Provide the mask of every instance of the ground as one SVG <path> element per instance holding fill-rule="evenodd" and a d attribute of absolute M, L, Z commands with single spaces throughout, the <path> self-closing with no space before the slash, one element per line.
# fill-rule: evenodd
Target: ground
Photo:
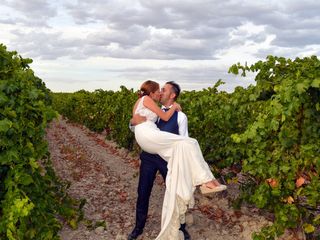
<path fill-rule="evenodd" d="M 84 205 L 85 221 L 80 222 L 78 228 L 73 230 L 66 223 L 60 233 L 61 240 L 126 240 L 128 235 L 134 227 L 135 219 L 135 206 L 137 195 L 137 188 L 139 172 L 139 161 L 138 156 L 116 146 L 113 142 L 105 140 L 105 135 L 92 132 L 82 126 L 70 123 L 63 118 L 59 118 L 51 123 L 47 130 L 47 138 L 52 161 L 56 173 L 61 179 L 70 182 L 69 195 L 76 199 L 86 199 L 86 204 Z M 226 192 L 209 195 L 201 195 L 198 189 L 195 193 L 195 205 L 193 209 L 189 209 L 186 216 L 187 228 L 193 240 L 249 240 L 253 232 L 257 231 L 263 226 L 270 224 L 266 214 L 262 214 L 260 210 L 252 207 L 243 207 L 239 210 L 234 210 L 231 206 L 231 201 L 237 193 L 237 184 L 229 184 Z M 162 178 L 158 176 L 155 182 L 150 202 L 148 221 L 139 240 L 148 240 L 155 239 L 160 230 L 161 207 L 164 194 L 164 186 Z M 302 239 L 297 233 L 288 232 L 279 239 L 294 240 Z"/>

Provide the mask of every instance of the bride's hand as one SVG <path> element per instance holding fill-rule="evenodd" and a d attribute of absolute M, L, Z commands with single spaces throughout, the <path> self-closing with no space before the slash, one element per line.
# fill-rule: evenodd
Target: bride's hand
<path fill-rule="evenodd" d="M 176 101 L 175 103 L 174 101 L 173 106 L 174 107 L 176 111 L 181 111 L 182 109 L 180 105 L 180 103 L 179 105 Z"/>

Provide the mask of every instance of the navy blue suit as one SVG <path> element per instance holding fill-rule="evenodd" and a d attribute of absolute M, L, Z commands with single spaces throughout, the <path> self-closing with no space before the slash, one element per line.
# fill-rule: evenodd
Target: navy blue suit
<path fill-rule="evenodd" d="M 156 175 L 157 171 L 159 171 L 165 181 L 167 173 L 167 162 L 158 155 L 148 153 L 143 151 L 140 155 L 141 163 L 140 168 L 140 172 L 138 188 L 138 197 L 136 207 L 136 225 L 135 227 L 142 230 L 144 228 L 147 218 L 149 204 L 149 200 Z M 161 120 L 156 124 L 161 131 L 165 131 L 176 134 L 179 134 L 179 126 L 177 120 L 178 116 L 178 112 L 175 112 L 171 118 L 166 122 Z"/>

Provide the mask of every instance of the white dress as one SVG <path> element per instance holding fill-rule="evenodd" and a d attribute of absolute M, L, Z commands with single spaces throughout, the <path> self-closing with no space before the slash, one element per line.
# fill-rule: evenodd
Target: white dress
<path fill-rule="evenodd" d="M 183 215 L 187 209 L 187 205 L 193 205 L 193 194 L 196 186 L 208 182 L 213 179 L 215 179 L 208 165 L 205 161 L 198 143 L 196 139 L 181 136 L 159 130 L 155 124 L 158 118 L 156 114 L 143 105 L 144 97 L 142 97 L 137 106 L 135 113 L 146 117 L 147 121 L 135 126 L 135 138 L 140 147 L 145 151 L 152 154 L 159 154 L 162 158 L 168 162 L 168 170 L 166 180 L 166 188 L 162 210 L 161 230 L 156 240 L 175 240 L 179 239 L 179 231 L 180 223 L 179 216 Z"/>

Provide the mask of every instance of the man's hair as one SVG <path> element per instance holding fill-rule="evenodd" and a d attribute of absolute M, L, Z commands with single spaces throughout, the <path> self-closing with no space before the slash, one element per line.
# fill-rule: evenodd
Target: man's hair
<path fill-rule="evenodd" d="M 180 94 L 181 90 L 180 86 L 176 83 L 174 81 L 170 81 L 165 83 L 168 84 L 172 86 L 172 89 L 176 96 L 175 96 L 174 100 L 176 100 Z"/>

